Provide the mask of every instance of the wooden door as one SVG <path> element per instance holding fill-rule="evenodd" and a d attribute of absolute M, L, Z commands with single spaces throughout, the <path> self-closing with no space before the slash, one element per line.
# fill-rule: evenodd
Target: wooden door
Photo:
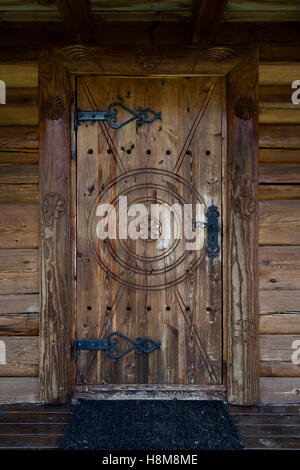
<path fill-rule="evenodd" d="M 187 250 L 184 239 L 163 240 L 139 239 L 112 239 L 100 240 L 96 235 L 96 209 L 100 203 L 110 203 L 117 208 L 120 203 L 120 196 L 127 196 L 128 204 L 139 203 L 149 206 L 154 203 L 176 204 L 205 204 L 205 212 L 210 205 L 217 205 L 221 220 L 222 188 L 222 157 L 224 117 L 224 79 L 214 77 L 198 78 L 181 77 L 154 78 L 81 77 L 77 81 L 77 110 L 107 110 L 111 103 L 120 103 L 135 112 L 140 106 L 161 113 L 161 119 L 139 125 L 137 119 L 115 130 L 105 121 L 78 122 L 77 143 L 77 275 L 75 335 L 77 339 L 105 339 L 114 331 L 134 340 L 138 337 L 149 338 L 162 346 L 149 354 L 136 354 L 133 350 L 119 359 L 113 359 L 104 351 L 78 351 L 76 363 L 76 384 L 195 384 L 222 384 L 222 329 L 221 254 L 210 258 L 206 252 L 207 230 L 201 227 L 205 234 L 204 246 L 198 250 Z M 133 117 L 129 112 L 115 105 L 118 110 L 118 124 Z M 119 346 L 126 349 L 130 343 L 119 337 Z M 161 220 L 155 220 L 156 230 L 161 231 Z"/>

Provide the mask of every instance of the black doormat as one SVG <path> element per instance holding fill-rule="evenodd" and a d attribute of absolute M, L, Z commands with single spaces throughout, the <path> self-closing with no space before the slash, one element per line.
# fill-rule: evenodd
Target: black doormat
<path fill-rule="evenodd" d="M 88 450 L 236 450 L 245 448 L 239 435 L 224 404 L 218 401 L 136 400 L 126 400 L 100 401 L 80 400 L 79 405 L 74 406 L 70 419 L 59 447 L 61 449 Z"/>

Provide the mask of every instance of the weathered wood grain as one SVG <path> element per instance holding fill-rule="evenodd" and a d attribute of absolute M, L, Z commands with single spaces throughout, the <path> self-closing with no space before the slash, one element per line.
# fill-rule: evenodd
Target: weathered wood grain
<path fill-rule="evenodd" d="M 277 246 L 282 245 L 298 245 L 300 238 L 300 200 L 265 200 L 259 202 L 259 213 L 260 217 L 259 228 L 259 245 L 273 245 Z"/>
<path fill-rule="evenodd" d="M 236 43 L 254 45 L 268 44 L 281 45 L 285 44 L 289 47 L 290 43 L 294 45 L 299 43 L 299 22 L 287 23 L 279 22 L 277 23 L 264 21 L 266 22 L 246 22 L 236 23 L 224 22 L 221 27 L 217 35 L 216 41 L 220 44 L 232 44 Z"/>
<path fill-rule="evenodd" d="M 283 163 L 287 164 L 292 163 L 300 163 L 300 150 L 298 149 L 273 148 L 269 149 L 270 148 L 260 148 L 259 153 L 259 161 L 262 163 Z"/>
<path fill-rule="evenodd" d="M 161 22 L 181 22 L 183 21 L 190 22 L 191 13 L 190 10 L 153 10 L 153 8 L 150 10 L 128 10 L 122 15 L 119 10 L 95 10 L 93 13 L 98 23 L 103 22 L 154 22 L 152 21 Z M 57 22 L 61 20 L 61 14 L 57 11 L 0 11 L 0 21 L 18 22 L 19 21 L 26 22 L 24 21 L 33 22 Z"/>
<path fill-rule="evenodd" d="M 0 314 L 10 314 L 31 313 L 35 313 L 39 311 L 39 294 L 13 294 L 9 295 L 0 295 Z"/>
<path fill-rule="evenodd" d="M 259 199 L 262 200 L 300 200 L 300 184 L 295 185 L 283 184 L 278 185 L 278 184 L 268 184 L 264 185 L 259 185 Z"/>
<path fill-rule="evenodd" d="M 39 333 L 39 315 L 36 313 L 26 314 L 16 314 L 0 315 L 0 336 L 6 336 L 10 335 L 17 336 L 37 336 Z"/>
<path fill-rule="evenodd" d="M 275 63 L 270 62 L 266 63 L 260 63 L 259 68 L 259 81 L 260 85 L 290 85 L 295 80 L 299 79 L 300 71 L 300 66 L 299 62 L 284 63 L 274 62 Z"/>
<path fill-rule="evenodd" d="M 300 123 L 300 108 L 295 108 L 296 106 L 291 104 L 294 108 L 289 107 L 284 108 L 282 107 L 260 107 L 259 114 L 259 120 L 260 124 L 280 124 L 284 125 L 291 124 L 291 125 Z"/>
<path fill-rule="evenodd" d="M 17 250 L 0 250 L 0 282 L 1 280 L 0 289 L 0 294 L 32 293 L 38 292 L 38 250 L 34 249 L 21 249 Z"/>
<path fill-rule="evenodd" d="M 229 411 L 233 418 L 234 424 L 237 425 L 241 424 L 250 426 L 263 425 L 268 425 L 270 424 L 279 426 L 300 425 L 300 421 L 299 410 L 297 405 L 289 407 L 286 405 L 279 407 L 272 405 L 269 406 L 265 405 L 261 408 L 265 409 L 264 413 L 255 412 L 254 409 L 252 414 L 247 412 L 248 410 L 244 411 L 244 414 L 240 413 L 235 414 L 234 409 L 233 412 Z M 276 408 L 280 408 L 281 412 L 276 412 Z M 295 414 L 289 414 L 291 409 Z"/>
<path fill-rule="evenodd" d="M 39 73 L 40 107 L 52 96 L 57 96 L 63 101 L 65 109 L 64 115 L 56 121 L 41 118 L 40 125 L 40 161 L 39 165 L 40 183 L 40 199 L 42 206 L 40 217 L 40 301 L 41 329 L 40 362 L 40 400 L 49 403 L 65 402 L 70 399 L 71 361 L 71 307 L 70 274 L 71 259 L 70 236 L 70 132 L 71 125 L 70 120 L 71 97 L 69 78 L 58 57 L 43 48 L 39 62 Z"/>
<path fill-rule="evenodd" d="M 264 361 L 266 362 L 260 361 L 260 376 L 263 377 L 300 377 L 300 370 L 299 365 L 284 361 Z"/>
<path fill-rule="evenodd" d="M 3 341 L 5 345 L 6 357 L 6 363 L 0 365 L 0 377 L 38 377 L 39 373 L 38 358 L 39 360 L 39 338 L 35 336 L 1 336 L 1 341 Z"/>
<path fill-rule="evenodd" d="M 0 203 L 38 203 L 38 165 L 0 165 Z"/>
<path fill-rule="evenodd" d="M 260 399 L 261 403 L 300 403 L 300 377 L 260 377 Z"/>
<path fill-rule="evenodd" d="M 247 449 L 260 450 L 294 450 L 300 449 L 300 437 L 291 437 L 281 436 L 279 437 L 267 437 L 269 438 L 261 437 L 243 437 L 243 441 Z"/>
<path fill-rule="evenodd" d="M 59 424 L 66 423 L 70 420 L 71 410 L 57 408 L 52 410 L 47 409 L 45 405 L 37 405 L 40 407 L 38 409 L 36 405 L 24 405 L 23 407 L 16 405 L 2 405 L 1 408 L 0 423 L 8 423 L 39 424 L 46 423 Z M 29 411 L 29 406 L 31 407 Z"/>
<path fill-rule="evenodd" d="M 251 439 L 259 437 L 263 437 L 264 440 L 268 440 L 268 438 L 285 437 L 295 438 L 299 438 L 300 426 L 298 425 L 292 425 L 284 427 L 284 426 L 273 425 L 269 424 L 270 425 L 258 425 L 252 428 L 246 425 L 245 426 L 241 425 L 239 427 L 239 432 L 242 438 L 246 437 L 250 437 Z"/>
<path fill-rule="evenodd" d="M 270 107 L 283 106 L 290 107 L 297 110 L 297 106 L 293 105 L 291 101 L 291 97 L 294 90 L 291 87 L 291 82 L 287 85 L 263 85 L 259 87 L 259 100 L 260 106 Z"/>
<path fill-rule="evenodd" d="M 229 145 L 228 166 L 228 213 L 227 228 L 228 246 L 224 261 L 226 267 L 225 290 L 229 292 L 227 299 L 228 305 L 227 318 L 227 372 L 228 402 L 244 405 L 257 403 L 259 399 L 259 390 L 258 377 L 259 373 L 258 356 L 258 257 L 257 253 L 258 227 L 258 212 L 257 208 L 258 196 L 257 186 L 258 176 L 258 127 L 257 116 L 247 121 L 238 118 L 235 114 L 235 102 L 242 96 L 250 96 L 257 106 L 258 100 L 258 54 L 256 49 L 249 53 L 248 58 L 232 71 L 228 79 L 228 141 Z"/>
<path fill-rule="evenodd" d="M 300 334 L 300 312 L 293 314 L 268 314 L 260 316 L 259 325 L 259 329 L 260 333 L 271 334 L 291 334 L 295 333 Z M 291 298 L 294 294 L 290 293 Z M 299 310 L 299 302 L 297 307 Z M 276 292 L 275 290 L 271 292 Z"/>
<path fill-rule="evenodd" d="M 296 350 L 292 348 L 292 344 L 299 339 L 299 335 L 293 334 L 260 334 L 259 342 L 260 344 L 260 360 L 263 362 L 284 362 L 292 364 L 292 354 Z"/>
<path fill-rule="evenodd" d="M 247 3 L 243 0 L 231 0 L 228 6 L 228 10 L 239 11 L 243 11 L 250 12 L 255 11 L 265 13 L 275 11 L 283 12 L 286 11 L 300 11 L 299 4 L 297 0 L 275 0 L 271 2 L 268 0 L 247 0 Z"/>
<path fill-rule="evenodd" d="M 260 333 L 275 334 L 300 334 L 300 291 L 294 290 L 286 290 L 281 289 L 277 290 L 260 290 L 259 294 L 260 320 L 259 327 L 260 325 Z"/>
<path fill-rule="evenodd" d="M 25 402 L 32 403 L 36 403 L 40 401 L 39 396 L 39 379 L 35 377 L 0 377 L 0 403 L 20 403 Z"/>
<path fill-rule="evenodd" d="M 2 184 L 6 183 L 15 184 L 38 184 L 38 165 L 0 165 L 0 183 Z"/>
<path fill-rule="evenodd" d="M 0 160 L 1 164 L 6 165 L 15 165 L 34 164 L 38 163 L 38 152 L 37 148 L 35 149 L 27 149 L 7 149 L 6 150 L 0 149 Z"/>
<path fill-rule="evenodd" d="M 156 10 L 152 9 L 150 10 L 127 10 L 123 15 L 117 10 L 106 10 L 94 11 L 93 13 L 96 20 L 97 24 L 104 22 L 113 22 L 111 23 L 120 22 L 166 22 L 164 23 L 174 22 L 181 23 L 186 22 L 190 23 L 191 18 L 191 14 L 190 10 Z"/>
<path fill-rule="evenodd" d="M 55 406 L 51 405 L 47 405 L 40 403 L 28 403 L 24 402 L 26 403 L 21 403 L 13 404 L 13 406 L 9 403 L 1 405 L 1 409 L 8 414 L 13 413 L 20 414 L 18 413 L 25 414 L 33 414 L 41 412 L 44 412 L 48 414 L 52 414 L 54 416 L 61 413 L 63 414 L 67 413 L 71 413 L 71 405 L 59 405 Z"/>
<path fill-rule="evenodd" d="M 280 289 L 276 291 L 264 290 L 260 290 L 259 294 L 259 298 L 260 314 L 263 315 L 267 314 L 290 313 L 300 313 L 300 291 L 294 290 L 293 291 Z M 297 252 L 296 255 L 297 258 Z"/>
<path fill-rule="evenodd" d="M 32 435 L 33 431 L 37 434 L 46 435 L 63 435 L 66 424 L 62 423 L 39 423 L 34 426 L 32 424 L 22 423 L 0 423 L 0 436 L 4 435 L 8 437 L 18 435 L 27 436 Z"/>
<path fill-rule="evenodd" d="M 7 103 L 1 110 L 0 119 L 0 126 L 34 126 L 38 124 L 38 107 L 35 105 L 15 105 Z"/>
<path fill-rule="evenodd" d="M 7 88 L 27 88 L 37 87 L 38 83 L 38 70 L 37 63 L 30 64 L 26 63 L 8 64 L 0 64 L 0 74 L 1 78 L 5 83 Z"/>
<path fill-rule="evenodd" d="M 36 435 L 0 435 L 0 449 L 4 449 L 8 450 L 12 449 L 23 450 L 48 450 L 57 449 L 62 439 L 63 434 Z"/>
<path fill-rule="evenodd" d="M 265 404 L 267 405 L 262 405 L 247 407 L 242 407 L 227 405 L 227 408 L 234 420 L 238 416 L 244 415 L 246 419 L 250 418 L 250 419 L 254 416 L 261 416 L 265 417 L 276 416 L 298 417 L 300 409 L 298 404 L 283 404 L 278 406 L 271 404 Z"/>
<path fill-rule="evenodd" d="M 300 289 L 300 247 L 298 246 L 287 247 L 283 246 L 266 246 L 259 248 L 259 285 L 261 289 L 296 289 Z"/>
<path fill-rule="evenodd" d="M 30 88 L 6 88 L 6 103 L 11 105 L 26 106 L 38 106 L 38 87 L 32 87 Z"/>
<path fill-rule="evenodd" d="M 260 147 L 279 148 L 296 149 L 300 148 L 300 125 L 290 125 L 262 124 L 259 128 L 259 143 Z"/>
<path fill-rule="evenodd" d="M 38 185 L 20 184 L 0 184 L 0 204 L 9 204 L 30 203 L 28 204 L 34 203 L 38 203 Z"/>
<path fill-rule="evenodd" d="M 281 163 L 260 163 L 259 168 L 259 182 L 262 183 L 300 183 L 300 164 L 295 164 L 287 163 L 289 164 Z"/>
<path fill-rule="evenodd" d="M 125 0 L 118 0 L 113 3 L 106 0 L 92 0 L 92 11 L 99 11 L 103 10 L 108 11 L 123 11 L 130 12 L 131 10 L 146 11 L 150 9 L 154 11 L 169 11 L 186 10 L 190 11 L 192 2 L 191 0 L 164 0 L 151 4 L 147 1 L 143 0 L 133 0 L 129 3 Z"/>
<path fill-rule="evenodd" d="M 21 12 L 25 10 L 34 11 L 39 10 L 37 11 L 41 11 L 56 10 L 55 5 L 51 0 L 47 0 L 39 2 L 37 2 L 34 0 L 24 0 L 21 5 L 17 0 L 4 0 L 1 4 L 3 10 L 8 11 L 21 11 Z"/>
<path fill-rule="evenodd" d="M 192 40 L 194 44 L 196 44 L 202 41 L 213 42 L 215 38 L 217 32 L 220 28 L 223 17 L 224 11 L 228 0 L 221 0 L 217 2 L 212 2 L 208 0 L 193 0 L 192 19 Z"/>
<path fill-rule="evenodd" d="M 38 130 L 37 126 L 0 126 L 0 150 L 9 149 L 16 151 L 16 149 L 20 149 L 19 151 L 26 149 L 37 149 L 39 145 Z"/>
<path fill-rule="evenodd" d="M 295 43 L 295 44 L 277 44 L 260 43 L 260 62 L 287 62 L 289 63 L 294 62 L 298 62 L 299 58 L 299 45 Z"/>
<path fill-rule="evenodd" d="M 225 396 L 225 386 L 219 385 L 185 386 L 187 385 L 154 385 L 146 384 L 144 385 L 129 385 L 125 386 L 120 385 L 116 386 L 110 385 L 78 385 L 73 388 L 73 398 L 78 399 L 82 398 L 85 399 L 102 400 L 108 399 L 112 400 L 129 399 L 147 399 L 168 400 L 172 399 L 187 400 L 222 400 Z"/>
<path fill-rule="evenodd" d="M 300 16 L 299 12 L 291 11 L 267 11 L 263 12 L 259 11 L 249 11 L 225 11 L 224 16 L 224 21 L 229 22 L 269 22 L 292 22 L 300 20 Z"/>
<path fill-rule="evenodd" d="M 39 244 L 38 239 L 39 228 L 38 217 L 38 204 L 2 204 L 0 214 L 0 249 L 6 249 L 15 248 L 19 249 L 28 248 L 37 248 Z"/>
<path fill-rule="evenodd" d="M 79 2 L 76 0 L 55 0 L 56 5 L 61 15 L 63 23 L 71 41 L 77 41 L 90 42 L 94 41 L 94 24 L 95 22 L 94 17 L 91 12 L 91 0 L 82 0 Z"/>

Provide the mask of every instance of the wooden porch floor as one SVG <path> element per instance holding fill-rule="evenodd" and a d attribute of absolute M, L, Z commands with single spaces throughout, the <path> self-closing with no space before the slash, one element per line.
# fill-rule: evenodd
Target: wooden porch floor
<path fill-rule="evenodd" d="M 55 449 L 59 444 L 70 416 L 70 406 L 62 406 L 22 405 L 0 405 L 0 449 Z M 300 403 L 299 405 L 277 406 L 238 407 L 228 406 L 229 411 L 242 437 L 247 449 L 300 449 Z"/>

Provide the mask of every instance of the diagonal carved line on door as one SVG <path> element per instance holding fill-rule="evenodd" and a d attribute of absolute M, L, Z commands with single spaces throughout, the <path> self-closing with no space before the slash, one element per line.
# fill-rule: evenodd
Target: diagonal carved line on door
<path fill-rule="evenodd" d="M 190 329 L 192 328 L 195 333 L 196 345 L 197 346 L 203 361 L 211 379 L 213 382 L 217 383 L 218 381 L 216 374 L 211 364 L 207 353 L 200 339 L 200 337 L 196 328 L 192 321 L 190 319 L 185 308 L 185 305 L 181 295 L 177 288 L 178 287 L 174 288 L 174 293 L 185 320 L 187 324 Z"/>
<path fill-rule="evenodd" d="M 105 316 L 103 324 L 100 331 L 100 335 L 99 335 L 98 339 L 100 339 L 104 336 L 105 328 L 106 330 L 105 320 L 107 323 L 107 321 L 111 322 L 121 301 L 122 298 L 125 291 L 125 289 L 124 287 L 120 287 L 117 292 L 115 299 L 114 299 L 112 304 L 112 308 L 109 312 L 108 310 L 108 315 Z"/>
<path fill-rule="evenodd" d="M 125 289 L 124 287 L 120 287 L 117 292 L 116 296 L 112 303 L 112 308 L 105 317 L 97 339 L 103 339 L 104 337 L 106 327 L 105 323 L 108 321 L 111 322 L 123 296 Z M 92 351 L 90 357 L 87 362 L 86 373 L 86 375 L 88 375 L 93 364 L 97 356 L 97 351 Z"/>
<path fill-rule="evenodd" d="M 126 170 L 121 158 L 119 156 L 118 152 L 112 139 L 109 133 L 107 126 L 105 122 L 97 121 L 100 128 L 104 136 L 108 146 L 111 149 L 113 158 L 121 170 L 125 172 Z M 97 107 L 87 83 L 83 80 L 82 83 L 82 87 L 85 94 L 93 110 L 96 111 Z"/>
<path fill-rule="evenodd" d="M 175 164 L 174 172 L 178 172 L 182 164 L 186 151 L 190 145 L 198 128 L 204 114 L 210 101 L 218 80 L 214 80 L 207 94 L 197 115 L 191 128 L 182 148 Z"/>

